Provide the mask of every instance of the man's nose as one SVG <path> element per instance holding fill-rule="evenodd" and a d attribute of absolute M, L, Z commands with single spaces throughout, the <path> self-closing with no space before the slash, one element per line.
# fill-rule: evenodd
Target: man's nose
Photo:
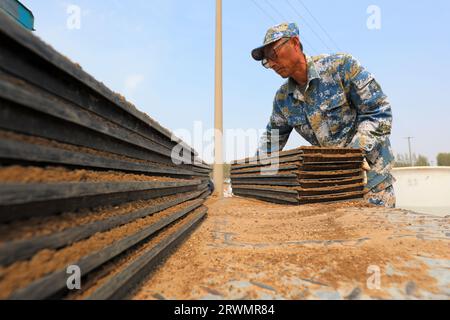
<path fill-rule="evenodd" d="M 269 68 L 273 69 L 273 67 L 277 64 L 275 63 L 274 62 L 274 61 L 270 59 L 267 59 L 268 63 L 267 64 Z"/>

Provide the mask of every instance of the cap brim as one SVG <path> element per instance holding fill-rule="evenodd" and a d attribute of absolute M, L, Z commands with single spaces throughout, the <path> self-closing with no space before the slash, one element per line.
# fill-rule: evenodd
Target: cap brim
<path fill-rule="evenodd" d="M 264 49 L 266 46 L 267 45 L 260 47 L 253 50 L 251 54 L 254 60 L 259 61 L 263 60 L 264 58 Z"/>
<path fill-rule="evenodd" d="M 276 39 L 274 39 L 264 45 L 253 50 L 251 54 L 254 60 L 259 61 L 263 60 L 264 58 L 264 48 L 273 43 L 281 39 L 283 37 Z"/>

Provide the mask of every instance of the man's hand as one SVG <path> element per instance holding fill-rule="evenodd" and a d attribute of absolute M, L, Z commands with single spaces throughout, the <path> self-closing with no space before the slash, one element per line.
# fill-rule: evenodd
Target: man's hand
<path fill-rule="evenodd" d="M 368 181 L 367 172 L 371 170 L 371 169 L 366 159 L 367 158 L 364 158 L 362 168 L 364 171 L 363 170 L 364 181 L 363 181 L 365 186 L 366 184 L 367 186 Z"/>

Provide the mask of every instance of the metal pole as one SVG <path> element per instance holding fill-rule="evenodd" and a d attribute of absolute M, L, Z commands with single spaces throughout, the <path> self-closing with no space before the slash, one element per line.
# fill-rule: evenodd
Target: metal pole
<path fill-rule="evenodd" d="M 215 195 L 221 199 L 223 196 L 223 184 L 224 180 L 223 173 L 223 102 L 222 69 L 222 0 L 216 0 L 216 19 L 215 54 L 215 132 L 215 145 L 214 152 L 215 154 L 214 171 L 213 175 L 215 188 Z"/>
<path fill-rule="evenodd" d="M 411 140 L 414 138 L 412 137 L 406 137 L 407 141 L 408 139 L 409 153 L 410 165 L 412 168 L 413 164 L 414 166 L 412 158 L 412 153 Z"/>

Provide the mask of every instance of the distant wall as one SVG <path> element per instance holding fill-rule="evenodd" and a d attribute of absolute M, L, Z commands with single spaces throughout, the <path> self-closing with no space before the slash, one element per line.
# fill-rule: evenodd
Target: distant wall
<path fill-rule="evenodd" d="M 443 215 L 450 214 L 450 167 L 412 167 L 410 168 L 398 168 L 393 170 L 393 174 L 397 181 L 394 186 L 397 198 L 397 208 L 413 209 L 424 212 Z"/>

